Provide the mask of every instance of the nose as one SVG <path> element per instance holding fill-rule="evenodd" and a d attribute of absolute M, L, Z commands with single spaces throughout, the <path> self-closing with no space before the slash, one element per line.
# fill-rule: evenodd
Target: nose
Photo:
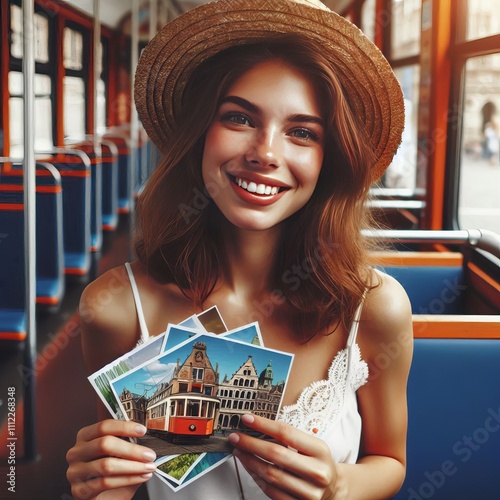
<path fill-rule="evenodd" d="M 261 130 L 256 134 L 245 156 L 246 159 L 251 165 L 263 167 L 272 167 L 276 168 L 282 165 L 282 146 L 279 135 L 275 129 L 271 128 L 272 129 Z"/>

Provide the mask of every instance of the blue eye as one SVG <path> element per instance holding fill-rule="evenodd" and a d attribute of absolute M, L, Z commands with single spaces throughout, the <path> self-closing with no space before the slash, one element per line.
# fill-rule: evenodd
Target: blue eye
<path fill-rule="evenodd" d="M 248 116 L 243 113 L 235 112 L 230 112 L 222 115 L 221 120 L 221 121 L 235 123 L 233 124 L 248 126 L 253 126 Z"/>
<path fill-rule="evenodd" d="M 291 131 L 289 135 L 305 141 L 311 140 L 315 141 L 318 140 L 318 135 L 309 130 L 302 128 L 298 128 L 300 129 L 295 129 Z"/>

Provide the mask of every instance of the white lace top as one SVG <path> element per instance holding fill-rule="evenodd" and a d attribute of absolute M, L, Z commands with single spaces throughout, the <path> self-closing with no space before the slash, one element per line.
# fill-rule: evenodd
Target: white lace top
<path fill-rule="evenodd" d="M 303 390 L 296 403 L 281 409 L 278 419 L 290 424 L 299 429 L 323 439 L 329 446 L 334 460 L 339 463 L 356 463 L 358 457 L 361 434 L 361 418 L 357 408 L 356 390 L 366 382 L 368 377 L 368 366 L 362 359 L 356 339 L 363 301 L 357 309 L 349 334 L 347 345 L 334 358 L 328 372 L 328 379 L 314 382 Z M 240 486 L 238 483 L 234 459 L 230 459 L 216 468 L 177 492 L 173 492 L 156 474 L 147 484 L 150 499 L 173 498 L 180 500 L 190 500 L 198 498 L 218 500 L 222 498 L 233 499 L 241 498 Z M 267 497 L 240 464 L 238 468 L 244 494 L 246 500 L 263 499 Z M 135 279 L 129 264 L 126 265 L 134 297 L 141 330 L 141 341 L 147 340 L 149 336 Z"/>

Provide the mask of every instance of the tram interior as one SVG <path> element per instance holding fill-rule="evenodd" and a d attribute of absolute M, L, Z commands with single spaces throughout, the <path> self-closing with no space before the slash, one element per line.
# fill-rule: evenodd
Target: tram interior
<path fill-rule="evenodd" d="M 19 498 L 72 498 L 66 478 L 66 451 L 73 445 L 78 429 L 97 420 L 96 399 L 88 381 L 80 341 L 77 310 L 79 297 L 86 284 L 107 270 L 133 259 L 130 243 L 134 200 L 157 162 L 157 154 L 130 109 L 130 67 L 134 62 L 130 44 L 140 51 L 154 31 L 168 19 L 203 2 L 199 0 L 72 2 L 35 2 L 41 32 L 57 25 L 57 37 L 69 32 L 68 52 L 55 51 L 69 62 L 46 63 L 37 62 L 36 97 L 40 120 L 52 117 L 51 127 L 36 122 L 37 146 L 35 183 L 36 227 L 36 283 L 24 284 L 28 273 L 24 248 L 24 176 L 22 120 L 2 129 L 4 152 L 0 160 L 0 441 L 6 444 L 9 431 L 6 400 L 9 388 L 15 387 L 17 405 L 15 421 L 17 492 Z M 485 221 L 461 226 L 446 220 L 459 194 L 446 191 L 445 184 L 459 185 L 451 166 L 461 146 L 447 124 L 448 139 L 434 142 L 434 150 L 424 150 L 427 184 L 413 171 L 413 182 L 394 187 L 388 182 L 373 190 L 373 206 L 384 229 L 366 236 L 382 238 L 387 249 L 373 254 L 373 264 L 396 277 L 406 289 L 412 302 L 415 350 L 408 391 L 409 405 L 408 472 L 405 483 L 396 498 L 490 499 L 499 496 L 498 451 L 500 447 L 500 402 L 497 395 L 500 374 L 500 228 L 497 217 L 488 213 Z M 2 2 L 2 112 L 22 114 L 20 88 L 22 84 L 18 36 L 12 19 L 22 22 L 21 1 Z M 55 90 L 47 91 L 45 78 L 56 66 L 69 80 L 58 84 L 75 89 L 72 99 L 78 103 L 65 131 L 57 122 L 63 113 L 43 113 Z M 91 58 L 81 54 L 97 30 L 104 37 L 103 51 L 113 71 L 107 72 L 107 64 L 92 67 L 94 103 L 88 104 L 80 88 L 82 71 Z M 392 5 L 393 12 L 405 3 L 410 17 L 416 15 L 409 2 L 330 0 L 323 3 L 361 23 L 367 5 Z M 443 27 L 443 6 L 450 2 L 412 2 L 430 10 L 437 29 Z M 30 332 L 26 317 L 27 294 L 30 287 L 36 295 L 35 330 Z M 486 57 L 500 56 L 500 20 L 491 34 L 497 55 L 484 41 Z M 478 175 L 488 175 L 484 184 L 490 184 L 497 171 L 478 160 Z M 375 38 L 384 41 L 382 22 L 375 23 L 375 12 L 382 16 L 385 10 L 372 11 Z M 403 55 L 401 60 L 420 65 L 420 72 L 425 71 L 423 56 Z M 7 471 L 8 448 L 0 449 L 0 471 Z M 477 142 L 465 125 L 466 140 L 476 156 Z M 396 345 L 387 347 L 387 357 L 380 360 L 380 367 L 398 353 Z M 421 97 L 426 85 L 402 80 L 403 90 L 418 86 Z M 445 95 L 446 113 L 455 97 L 451 89 Z M 472 57 L 478 57 L 483 42 L 473 42 Z M 434 103 L 430 120 L 444 110 Z M 417 141 L 404 153 L 417 155 Z M 144 488 L 140 488 L 135 498 L 148 498 Z M 449 62 L 446 66 L 450 76 L 458 69 Z M 461 211 L 469 217 L 479 211 L 470 208 Z M 433 102 L 441 95 L 438 87 L 429 99 Z M 105 100 L 104 111 L 91 105 Z M 115 90 L 101 91 L 101 81 Z M 486 99 L 478 99 L 469 105 L 478 107 Z M 470 73 L 466 89 L 473 88 Z M 415 115 L 414 132 L 420 126 Z M 96 5 L 100 22 L 95 24 Z M 427 14 L 418 10 L 418 19 Z M 10 86 L 10 102 L 5 89 Z M 10 137 L 10 150 L 5 140 Z"/>

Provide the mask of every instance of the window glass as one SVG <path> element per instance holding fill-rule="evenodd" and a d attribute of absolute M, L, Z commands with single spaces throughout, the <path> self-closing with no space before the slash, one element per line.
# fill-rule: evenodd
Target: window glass
<path fill-rule="evenodd" d="M 470 58 L 465 65 L 465 83 L 463 103 L 462 138 L 460 164 L 459 205 L 458 218 L 460 227 L 488 229 L 500 233 L 500 198 L 497 193 L 500 181 L 500 53 L 492 55 Z"/>
<path fill-rule="evenodd" d="M 417 55 L 420 51 L 421 12 L 421 0 L 391 0 L 392 11 L 391 32 L 391 59 L 397 59 Z"/>
<path fill-rule="evenodd" d="M 83 37 L 81 33 L 66 27 L 64 29 L 63 41 L 64 57 L 64 67 L 67 69 L 77 70 L 78 71 L 83 69 L 83 61 L 82 57 L 83 49 Z"/>
<path fill-rule="evenodd" d="M 35 60 L 41 63 L 45 63 L 49 62 L 49 24 L 48 20 L 45 16 L 35 13 L 33 27 Z M 21 59 L 23 56 L 23 26 L 22 9 L 16 5 L 11 5 L 11 55 L 16 58 Z"/>
<path fill-rule="evenodd" d="M 365 0 L 362 7 L 361 14 L 361 29 L 370 40 L 375 41 L 375 31 L 376 9 L 376 0 Z"/>
<path fill-rule="evenodd" d="M 34 111 L 35 115 L 35 149 L 42 150 L 53 147 L 52 132 L 52 115 L 51 88 L 51 81 L 49 76 L 45 75 L 36 74 L 34 79 L 35 95 Z M 10 154 L 14 157 L 22 157 L 24 153 L 23 148 L 24 125 L 23 114 L 23 75 L 19 72 L 11 71 L 9 74 L 9 91 L 10 95 L 9 102 L 10 132 Z"/>
<path fill-rule="evenodd" d="M 65 76 L 63 80 L 64 86 L 63 90 L 64 122 L 64 132 L 65 138 L 80 140 L 85 139 L 85 88 L 83 79 L 76 77 Z"/>
<path fill-rule="evenodd" d="M 385 187 L 403 189 L 415 189 L 416 185 L 417 144 L 418 122 L 419 85 L 420 73 L 420 69 L 419 65 L 412 65 L 398 68 L 397 67 L 394 71 L 403 91 L 405 106 L 405 126 L 402 137 L 402 141 L 396 154 L 391 164 L 384 175 L 383 182 Z"/>
<path fill-rule="evenodd" d="M 498 0 L 469 0 L 467 18 L 468 22 L 467 29 L 467 39 L 474 39 L 494 35 L 500 33 L 500 5 Z"/>
<path fill-rule="evenodd" d="M 96 129 L 97 134 L 104 134 L 106 127 L 106 101 L 105 82 L 100 79 L 97 82 L 97 125 Z"/>

